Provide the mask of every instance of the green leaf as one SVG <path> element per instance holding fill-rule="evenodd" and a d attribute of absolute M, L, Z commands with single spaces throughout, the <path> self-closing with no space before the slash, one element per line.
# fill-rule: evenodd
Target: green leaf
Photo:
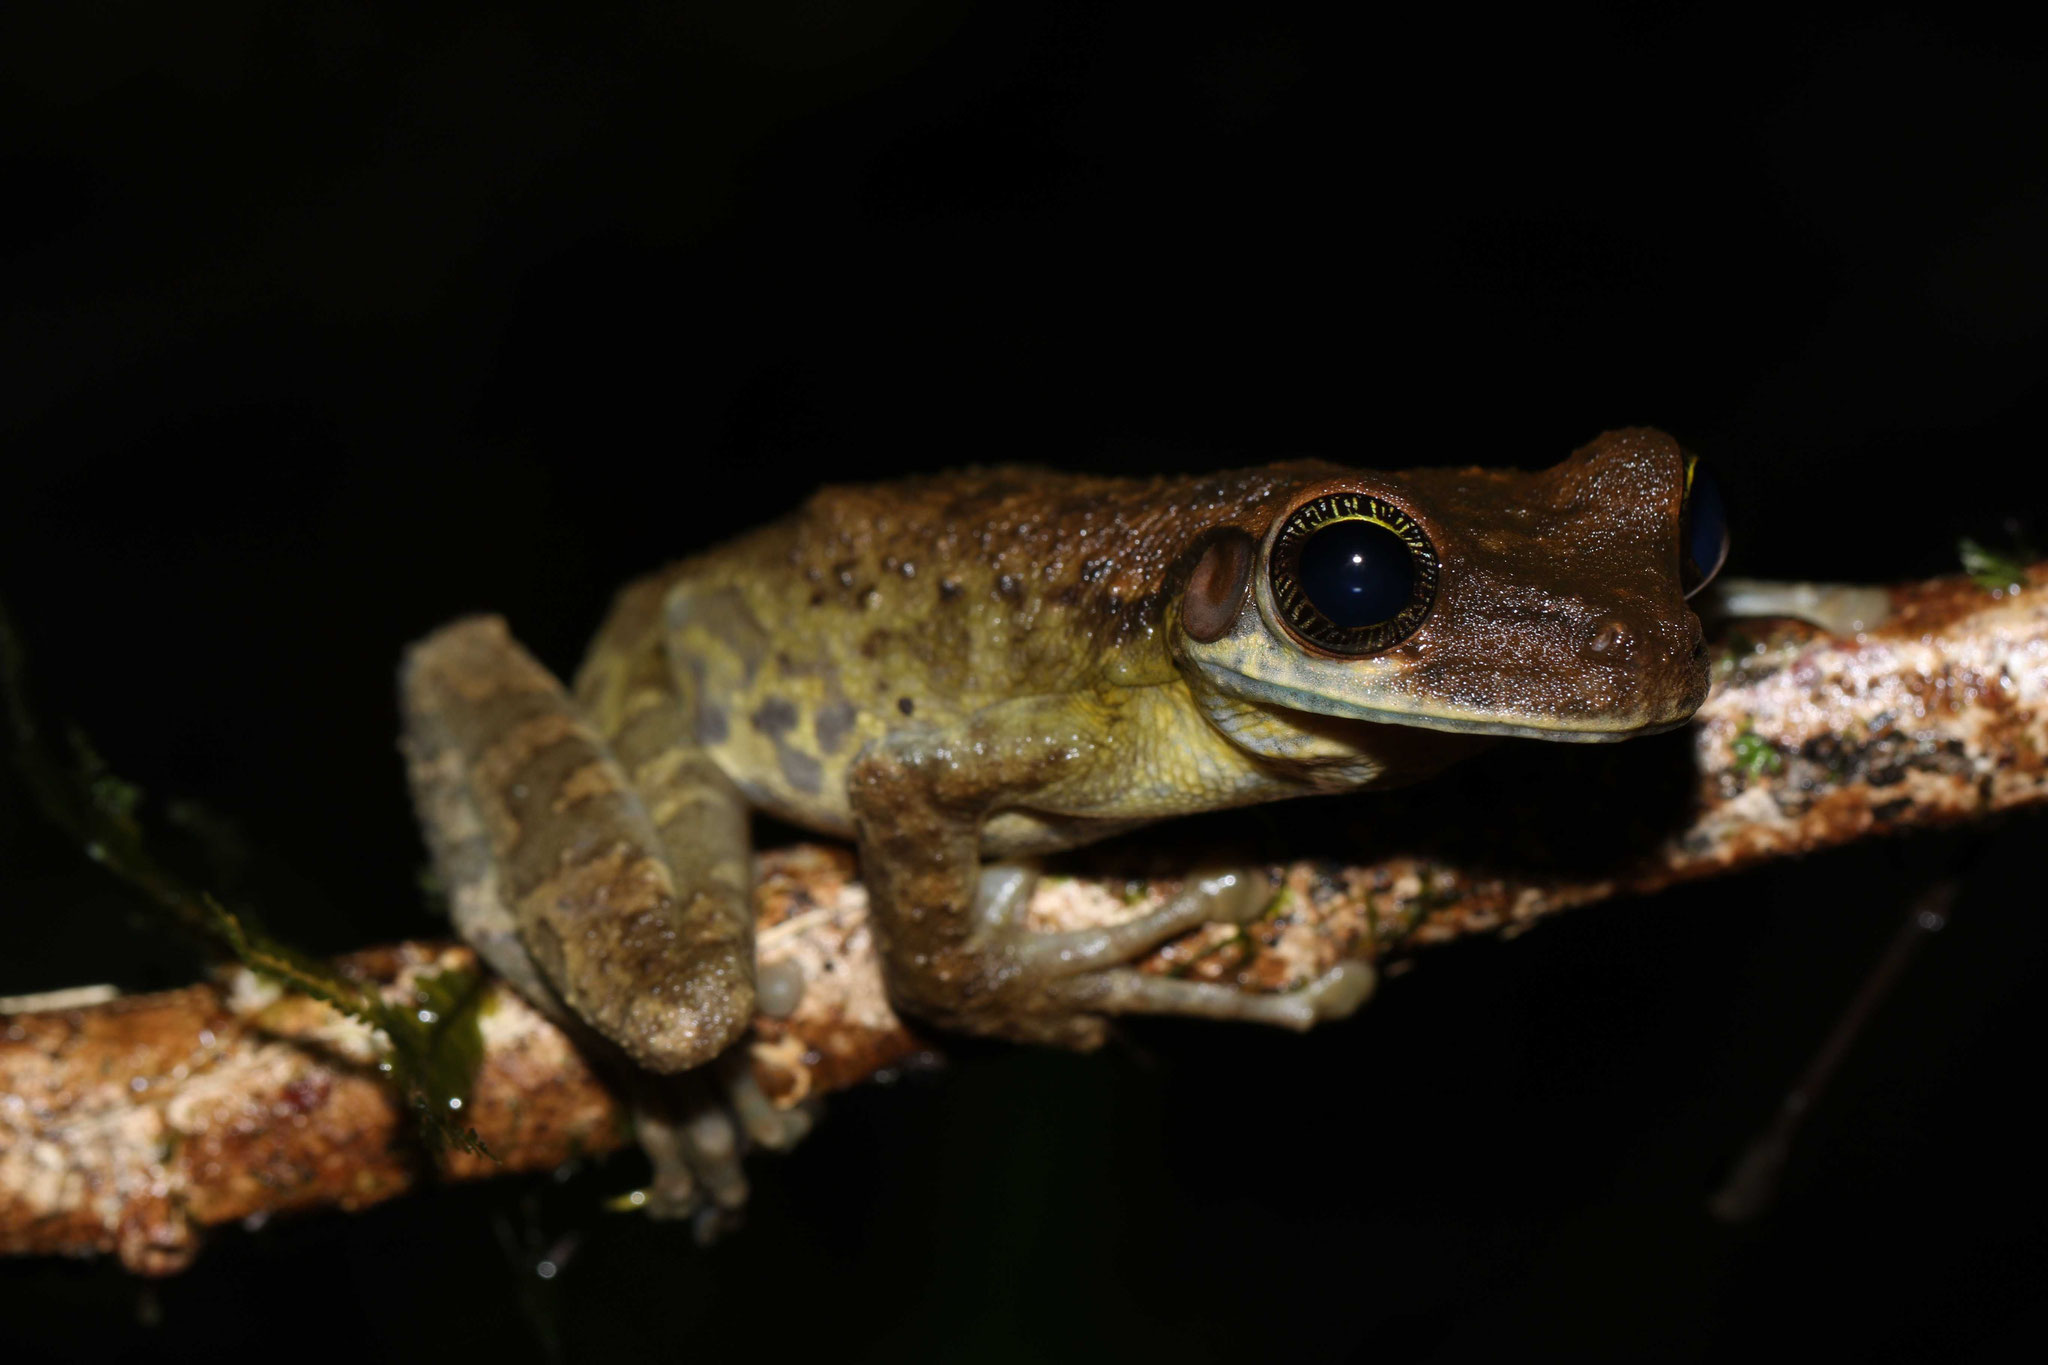
<path fill-rule="evenodd" d="M 1966 536 L 1958 542 L 1958 556 L 1965 571 L 1981 588 L 1991 592 L 2016 590 L 2026 582 L 2027 557 L 2020 553 L 2004 553 L 1993 550 Z"/>
<path fill-rule="evenodd" d="M 4 605 L 0 602 L 0 703 L 13 738 L 16 764 L 37 804 L 85 853 L 183 926 L 223 947 L 248 968 L 293 991 L 315 998 L 385 1034 L 393 1049 L 382 1069 L 399 1087 L 420 1120 L 422 1137 L 432 1146 L 452 1145 L 489 1156 L 473 1130 L 454 1121 L 464 1108 L 483 1054 L 477 1015 L 487 994 L 484 979 L 472 973 L 445 972 L 416 984 L 414 1007 L 390 1003 L 329 965 L 269 935 L 248 911 L 229 910 L 209 891 L 184 879 L 150 853 L 141 819 L 143 790 L 112 772 L 82 733 L 70 732 L 71 760 L 67 765 L 49 751 L 29 700 L 24 654 Z"/>
<path fill-rule="evenodd" d="M 1784 766 L 1784 759 L 1772 741 L 1747 728 L 1736 735 L 1731 745 L 1738 770 L 1751 777 L 1760 777 L 1781 772 Z"/>

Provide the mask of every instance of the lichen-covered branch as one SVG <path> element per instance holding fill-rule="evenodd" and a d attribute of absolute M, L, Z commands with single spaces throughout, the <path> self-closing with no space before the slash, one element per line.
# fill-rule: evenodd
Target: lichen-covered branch
<path fill-rule="evenodd" d="M 1624 746 L 1506 745 L 1445 780 L 1393 795 L 1316 802 L 1164 827 L 1150 840 L 1107 846 L 1042 884 L 1029 913 L 1044 927 L 1081 927 L 1135 914 L 1170 893 L 1187 849 L 1266 860 L 1282 872 L 1284 889 L 1258 924 L 1202 929 L 1159 950 L 1147 969 L 1284 991 L 1348 955 L 1404 966 L 1414 948 L 1479 931 L 1521 927 L 1552 911 L 1896 830 L 1977 819 L 2048 799 L 2048 564 L 2007 590 L 1954 578 L 1896 589 L 1890 621 L 1851 638 L 1788 622 L 1738 622 L 1721 630 L 1715 691 L 1688 730 Z M 566 1036 L 500 986 L 480 1011 L 483 1064 L 464 1111 L 490 1153 L 426 1157 L 397 1091 L 377 1079 L 377 1040 L 361 1025 L 238 970 L 216 986 L 15 1013 L 0 1020 L 0 1252 L 116 1254 L 134 1271 L 165 1274 L 190 1262 L 203 1227 L 292 1209 L 366 1206 L 429 1180 L 540 1169 L 624 1142 L 621 1106 Z M 858 1082 L 924 1047 L 887 1006 L 867 932 L 864 894 L 845 851 L 803 845 L 762 855 L 760 956 L 801 967 L 807 991 L 793 1015 L 759 1021 L 749 1047 L 758 1079 L 783 1104 Z M 344 970 L 402 1000 L 474 962 L 461 947 L 408 943 L 351 956 Z"/>

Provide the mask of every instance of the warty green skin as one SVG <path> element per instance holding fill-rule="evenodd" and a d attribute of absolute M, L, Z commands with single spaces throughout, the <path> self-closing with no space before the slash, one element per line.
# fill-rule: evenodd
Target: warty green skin
<path fill-rule="evenodd" d="M 646 1066 L 670 1071 L 700 1064 L 737 1037 L 753 1014 L 744 814 L 749 806 L 858 843 L 889 987 L 898 1006 L 943 1024 L 998 1036 L 1090 1046 L 1110 1012 L 1168 1010 L 1300 1024 L 1346 1011 L 1364 997 L 1355 977 L 1286 1011 L 1223 987 L 1140 978 L 1121 964 L 1203 917 L 1245 914 L 1242 878 L 1111 943 L 1056 942 L 1017 923 L 1014 880 L 984 879 L 982 863 L 1073 846 L 1160 817 L 1406 780 L 1444 765 L 1493 735 L 1612 740 L 1681 724 L 1706 694 L 1705 650 L 1678 581 L 1684 455 L 1667 436 L 1640 430 L 1613 433 L 1545 472 L 1442 468 L 1383 474 L 1310 461 L 1203 476 L 1124 480 L 1026 470 L 981 471 L 821 492 L 791 517 L 636 583 L 622 593 L 568 695 L 547 695 L 545 724 L 527 714 L 547 692 L 501 629 L 462 622 L 414 650 L 404 689 L 416 793 L 467 934 L 531 957 L 547 987 Z M 1372 658 L 1338 659 L 1299 641 L 1278 622 L 1265 553 L 1290 510 L 1330 489 L 1366 490 L 1405 509 L 1427 533 L 1443 566 L 1435 604 L 1415 634 Z M 1181 621 L 1204 549 L 1226 535 L 1258 545 L 1247 591 L 1221 605 L 1229 628 L 1197 640 Z"/>

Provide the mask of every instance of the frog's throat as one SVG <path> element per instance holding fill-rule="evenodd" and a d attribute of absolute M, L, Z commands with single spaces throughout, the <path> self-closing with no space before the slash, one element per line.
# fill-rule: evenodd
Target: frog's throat
<path fill-rule="evenodd" d="M 1306 713 L 1464 734 L 1538 739 L 1555 742 L 1608 743 L 1665 732 L 1688 723 L 1690 716 L 1664 720 L 1646 720 L 1623 716 L 1578 716 L 1539 721 L 1462 713 L 1445 709 L 1434 712 L 1389 706 L 1374 706 L 1254 678 L 1207 660 L 1193 660 L 1206 682 L 1218 691 L 1242 699 Z"/>

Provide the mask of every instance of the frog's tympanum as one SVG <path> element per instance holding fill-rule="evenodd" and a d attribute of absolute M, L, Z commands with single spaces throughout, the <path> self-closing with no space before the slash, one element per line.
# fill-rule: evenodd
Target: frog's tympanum
<path fill-rule="evenodd" d="M 1302 1026 L 1354 1010 L 1372 988 L 1366 964 L 1346 964 L 1290 996 L 1138 973 L 1126 964 L 1195 924 L 1258 914 L 1272 893 L 1259 870 L 1202 867 L 1166 906 L 1111 931 L 1034 932 L 1020 923 L 1034 857 L 1175 815 L 1390 784 L 1428 774 L 1492 736 L 1608 742 L 1684 723 L 1709 686 L 1701 626 L 1685 601 L 1718 567 L 1725 540 L 1712 488 L 1671 438 L 1641 429 L 1611 433 L 1541 473 L 1452 467 L 1381 473 L 1310 461 L 1202 476 L 1119 479 L 1005 468 L 822 491 L 792 516 L 625 588 L 569 691 L 521 651 L 494 617 L 457 622 L 412 649 L 401 691 L 415 795 L 460 929 L 504 976 L 657 1072 L 699 1068 L 740 1037 L 757 1010 L 750 894 L 749 809 L 856 842 L 889 991 L 898 1007 L 933 1024 L 1011 1039 L 1090 1046 L 1118 1012 L 1169 1012 Z"/>

